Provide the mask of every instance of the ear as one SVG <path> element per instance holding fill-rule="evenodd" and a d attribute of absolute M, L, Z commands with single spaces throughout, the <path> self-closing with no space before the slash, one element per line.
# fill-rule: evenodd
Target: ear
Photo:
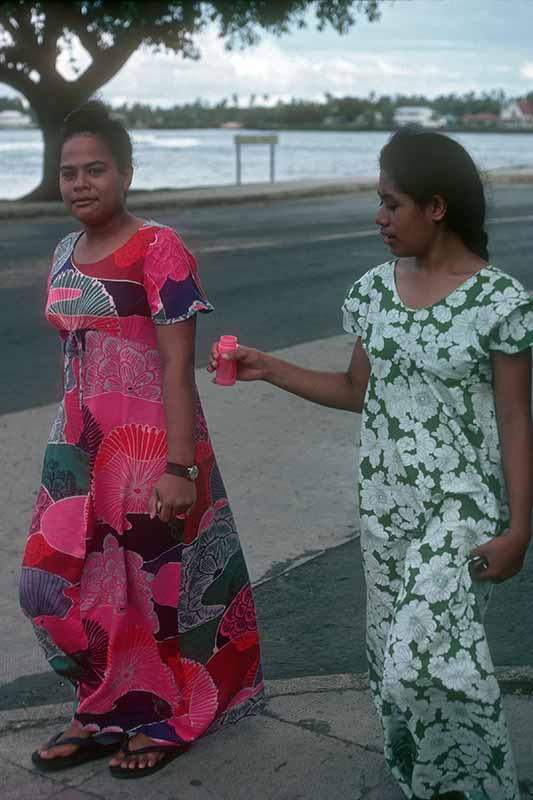
<path fill-rule="evenodd" d="M 127 194 L 132 182 L 133 176 L 133 168 L 131 167 L 121 173 L 122 183 L 124 194 Z"/>
<path fill-rule="evenodd" d="M 428 205 L 430 216 L 433 222 L 441 222 L 445 218 L 447 211 L 447 204 L 444 198 L 440 195 L 434 195 L 431 199 Z"/>

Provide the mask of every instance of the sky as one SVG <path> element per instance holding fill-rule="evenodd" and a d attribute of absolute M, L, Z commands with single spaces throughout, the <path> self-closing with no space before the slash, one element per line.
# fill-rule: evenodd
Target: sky
<path fill-rule="evenodd" d="M 309 28 L 292 31 L 280 38 L 264 33 L 258 46 L 228 52 L 214 27 L 207 30 L 195 41 L 201 52 L 200 61 L 192 61 L 170 53 L 154 53 L 145 48 L 137 51 L 118 75 L 101 90 L 101 96 L 114 105 L 138 102 L 167 107 L 201 99 L 212 103 L 237 95 L 241 106 L 249 105 L 251 94 L 261 103 L 268 94 L 268 104 L 293 98 L 321 100 L 325 94 L 366 97 L 370 94 L 422 94 L 429 98 L 445 93 L 481 92 L 502 89 L 513 98 L 533 91 L 533 0 L 384 0 L 380 21 L 371 24 L 362 16 L 348 34 L 343 37 L 331 29 L 317 32 L 314 17 L 309 15 Z M 58 65 L 66 77 L 71 77 L 66 57 L 62 57 Z M 79 47 L 76 53 L 80 66 L 89 61 Z M 5 86 L 0 85 L 0 95 L 10 93 Z"/>

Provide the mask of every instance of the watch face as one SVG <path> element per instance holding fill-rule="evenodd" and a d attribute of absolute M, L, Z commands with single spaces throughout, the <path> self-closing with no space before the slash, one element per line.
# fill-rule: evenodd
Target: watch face
<path fill-rule="evenodd" d="M 199 475 L 199 469 L 197 465 L 193 465 L 188 468 L 188 476 L 190 480 L 195 480 Z"/>

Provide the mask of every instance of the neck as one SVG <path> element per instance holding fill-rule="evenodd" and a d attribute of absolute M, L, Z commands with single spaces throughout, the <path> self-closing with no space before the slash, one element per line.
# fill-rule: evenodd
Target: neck
<path fill-rule="evenodd" d="M 84 230 L 88 242 L 95 244 L 103 240 L 109 239 L 119 232 L 130 223 L 134 219 L 133 215 L 129 213 L 125 207 L 121 207 L 109 218 L 104 222 L 94 225 L 85 225 Z"/>
<path fill-rule="evenodd" d="M 444 229 L 438 233 L 425 252 L 415 257 L 415 268 L 429 272 L 440 272 L 460 273 L 472 266 L 473 261 L 479 261 L 479 269 L 485 262 L 481 258 L 468 249 L 460 237 L 452 231 Z"/>

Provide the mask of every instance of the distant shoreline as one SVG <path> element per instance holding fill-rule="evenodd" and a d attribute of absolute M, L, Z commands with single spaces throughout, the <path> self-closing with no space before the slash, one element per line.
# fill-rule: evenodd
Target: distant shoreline
<path fill-rule="evenodd" d="M 402 129 L 390 126 L 353 127 L 348 125 L 342 126 L 322 126 L 310 125 L 288 126 L 262 125 L 231 127 L 206 125 L 166 126 L 154 124 L 146 126 L 129 126 L 128 130 L 133 134 L 139 130 L 176 131 L 205 130 L 224 130 L 237 134 L 241 130 L 254 130 L 283 132 L 284 131 L 326 133 L 367 133 L 371 132 L 386 133 L 391 133 Z M 419 126 L 421 131 L 430 132 L 437 132 L 445 134 L 461 133 L 490 134 L 533 134 L 533 127 L 511 128 L 485 125 L 479 126 L 456 126 L 437 128 Z M 0 131 L 11 131 L 15 133 L 22 131 L 41 130 L 38 126 L 13 127 L 0 125 Z"/>

